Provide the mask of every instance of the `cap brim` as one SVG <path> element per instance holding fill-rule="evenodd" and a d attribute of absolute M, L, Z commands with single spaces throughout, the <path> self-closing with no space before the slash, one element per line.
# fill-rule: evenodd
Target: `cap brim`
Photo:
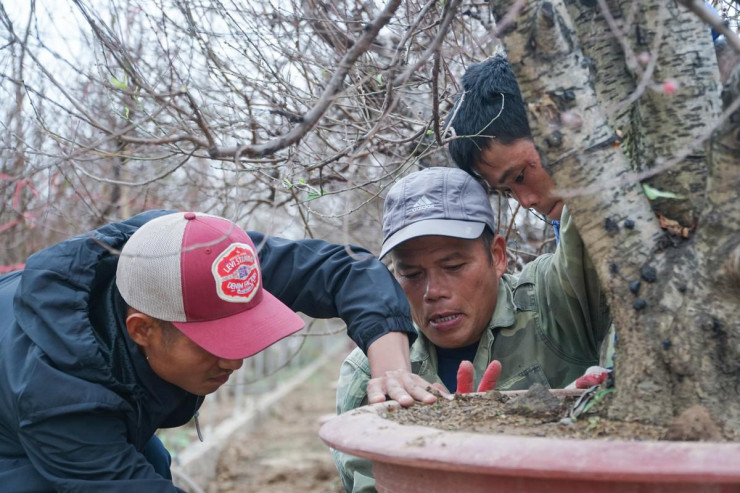
<path fill-rule="evenodd" d="M 382 258 L 394 248 L 400 244 L 413 238 L 432 235 L 453 237 L 465 239 L 476 239 L 482 234 L 486 224 L 481 222 L 453 220 L 445 219 L 432 219 L 415 222 L 409 225 L 390 236 L 384 241 L 379 258 Z"/>
<path fill-rule="evenodd" d="M 304 327 L 304 321 L 294 312 L 271 294 L 262 289 L 263 298 L 260 303 L 252 308 L 231 316 L 215 320 L 203 322 L 172 322 L 175 326 L 196 344 L 215 356 L 226 359 L 242 359 L 253 355 L 263 350 L 282 339 L 298 331 Z"/>

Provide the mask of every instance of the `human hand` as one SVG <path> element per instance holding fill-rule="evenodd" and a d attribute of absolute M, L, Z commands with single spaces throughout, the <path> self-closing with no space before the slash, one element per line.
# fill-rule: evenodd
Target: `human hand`
<path fill-rule="evenodd" d="M 389 398 L 396 401 L 403 407 L 411 406 L 415 401 L 430 403 L 437 402 L 436 394 L 447 398 L 451 398 L 442 385 L 438 384 L 433 385 L 411 371 L 408 335 L 398 332 L 391 332 L 379 338 L 368 347 L 367 354 L 371 372 L 371 378 L 368 382 L 367 389 L 368 402 L 372 404 L 382 402 Z"/>
<path fill-rule="evenodd" d="M 457 374 L 457 393 L 468 393 L 473 392 L 474 378 L 474 367 L 472 362 L 466 360 L 461 362 Z M 478 387 L 477 392 L 486 392 L 495 389 L 499 377 L 502 369 L 501 363 L 497 360 L 493 360 L 486 369 Z"/>
<path fill-rule="evenodd" d="M 419 376 L 404 369 L 386 371 L 383 375 L 370 379 L 367 384 L 367 395 L 369 404 L 383 402 L 388 398 L 396 401 L 403 407 L 411 406 L 416 401 L 429 404 L 437 401 L 435 393 L 439 392 L 442 397 L 451 398 L 439 383 L 431 384 Z M 430 391 L 432 386 L 434 390 Z"/>

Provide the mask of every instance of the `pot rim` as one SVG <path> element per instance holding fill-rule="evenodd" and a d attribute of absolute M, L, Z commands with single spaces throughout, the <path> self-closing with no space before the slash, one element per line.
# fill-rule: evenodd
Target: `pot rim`
<path fill-rule="evenodd" d="M 340 451 L 379 462 L 450 471 L 541 478 L 575 478 L 608 481 L 636 482 L 681 482 L 696 483 L 707 482 L 740 484 L 740 442 L 697 442 L 573 439 L 504 435 L 441 430 L 417 425 L 402 425 L 381 416 L 390 409 L 401 407 L 394 400 L 382 403 L 369 405 L 341 414 L 327 421 L 319 430 L 319 436 L 329 446 Z"/>

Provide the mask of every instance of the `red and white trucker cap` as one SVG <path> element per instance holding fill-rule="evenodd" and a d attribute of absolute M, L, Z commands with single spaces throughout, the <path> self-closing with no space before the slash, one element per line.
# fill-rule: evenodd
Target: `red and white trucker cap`
<path fill-rule="evenodd" d="M 247 234 L 235 224 L 223 218 L 194 212 L 186 212 L 161 216 L 146 223 L 132 235 L 122 250 L 117 269 L 117 286 L 123 298 L 129 306 L 145 314 L 172 323 L 191 340 L 207 351 L 221 358 L 240 359 L 253 355 L 302 328 L 304 324 L 299 316 L 263 288 L 262 275 L 256 248 Z"/>

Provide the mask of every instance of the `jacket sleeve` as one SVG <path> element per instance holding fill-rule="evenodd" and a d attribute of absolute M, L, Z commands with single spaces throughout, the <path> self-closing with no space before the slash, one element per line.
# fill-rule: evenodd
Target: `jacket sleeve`
<path fill-rule="evenodd" d="M 566 207 L 563 212 L 560 227 L 560 242 L 552 256 L 543 256 L 535 260 L 536 276 L 536 291 L 540 304 L 543 330 L 548 339 L 547 344 L 556 346 L 560 352 L 567 356 L 590 361 L 598 360 L 600 346 L 611 322 L 606 298 L 592 261 Z"/>
<path fill-rule="evenodd" d="M 345 359 L 341 367 L 336 396 L 337 415 L 367 404 L 367 394 L 366 389 L 367 383 L 370 378 L 370 370 L 366 356 L 356 349 Z M 346 492 L 355 493 L 366 493 L 375 492 L 375 482 L 372 472 L 372 462 L 364 458 L 354 456 L 331 448 L 332 454 Z"/>
<path fill-rule="evenodd" d="M 123 425 L 99 415 L 72 415 L 46 423 L 42 425 L 23 428 L 19 436 L 33 466 L 58 491 L 98 492 L 103 491 L 124 493 L 137 491 L 177 493 L 182 491 L 169 480 L 157 474 L 152 465 L 131 444 L 126 442 Z"/>
<path fill-rule="evenodd" d="M 128 405 L 120 396 L 100 386 L 89 383 L 85 389 L 80 388 L 79 381 L 47 365 L 37 364 L 35 368 L 23 369 L 34 373 L 34 378 L 44 380 L 46 385 L 28 386 L 18 399 L 19 412 L 18 439 L 34 470 L 57 491 L 98 492 L 102 491 L 120 493 L 136 491 L 177 493 L 182 491 L 174 486 L 172 482 L 156 473 L 151 463 L 128 441 L 128 435 L 138 430 L 128 430 L 122 416 Z"/>
<path fill-rule="evenodd" d="M 375 481 L 372 472 L 372 462 L 367 459 L 354 456 L 338 451 L 332 448 L 331 451 L 340 474 L 345 491 L 351 493 L 373 493 L 377 491 L 375 487 Z"/>
<path fill-rule="evenodd" d="M 416 333 L 411 320 L 409 306 L 404 293 L 387 268 L 368 251 L 354 246 L 333 244 L 320 240 L 288 240 L 253 232 L 248 233 L 258 250 L 263 273 L 264 288 L 292 309 L 314 318 L 328 318 L 339 317 L 346 323 L 349 336 L 366 353 L 368 346 L 380 336 L 396 331 L 407 333 L 411 344 L 414 340 Z"/>

